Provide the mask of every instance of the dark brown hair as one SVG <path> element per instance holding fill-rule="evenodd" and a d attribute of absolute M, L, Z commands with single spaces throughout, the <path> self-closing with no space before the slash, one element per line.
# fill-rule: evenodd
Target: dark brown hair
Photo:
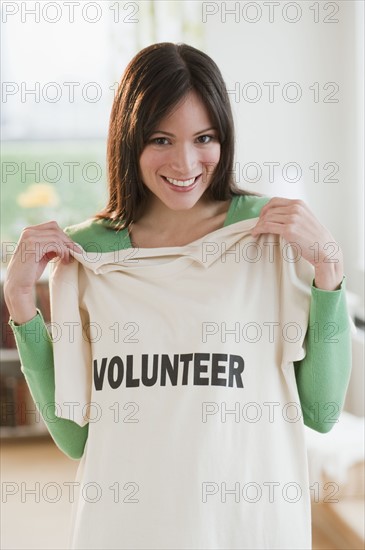
<path fill-rule="evenodd" d="M 94 217 L 117 222 L 118 228 L 122 229 L 137 221 L 143 210 L 149 191 L 141 180 L 139 166 L 139 159 L 146 143 L 160 121 L 165 116 L 191 91 L 195 91 L 206 107 L 212 121 L 217 129 L 221 146 L 220 160 L 214 169 L 210 185 L 205 192 L 213 200 L 226 200 L 235 195 L 259 195 L 258 193 L 248 192 L 236 186 L 233 177 L 234 145 L 234 124 L 228 94 L 220 70 L 212 59 L 202 51 L 183 43 L 162 42 L 153 44 L 141 50 L 128 64 L 120 82 L 111 111 L 107 147 L 107 160 L 109 199 L 107 206 Z"/>

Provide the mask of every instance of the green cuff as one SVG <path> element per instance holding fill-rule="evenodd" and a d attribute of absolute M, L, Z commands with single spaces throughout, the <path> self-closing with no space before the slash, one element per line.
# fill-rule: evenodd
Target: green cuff
<path fill-rule="evenodd" d="M 22 367 L 24 373 L 23 367 L 27 368 L 30 364 L 32 369 L 42 370 L 52 364 L 52 340 L 41 312 L 37 307 L 37 314 L 27 322 L 17 325 L 10 317 L 8 323 L 12 330 L 14 335 Z"/>
<path fill-rule="evenodd" d="M 319 293 L 326 293 L 330 294 L 337 293 L 341 293 L 341 291 L 346 290 L 346 278 L 344 275 L 343 278 L 340 284 L 340 288 L 335 290 L 328 290 L 317 288 L 315 285 L 315 279 L 313 279 L 312 284 L 312 290 L 314 290 L 318 292 Z"/>
<path fill-rule="evenodd" d="M 309 328 L 315 331 L 318 330 L 322 333 L 322 340 L 326 343 L 337 342 L 336 334 L 350 329 L 350 321 L 347 304 L 346 295 L 346 280 L 344 276 L 340 289 L 334 290 L 323 290 L 312 286 L 311 291 L 312 295 L 310 311 L 310 324 Z M 317 343 L 319 341 L 315 339 Z"/>

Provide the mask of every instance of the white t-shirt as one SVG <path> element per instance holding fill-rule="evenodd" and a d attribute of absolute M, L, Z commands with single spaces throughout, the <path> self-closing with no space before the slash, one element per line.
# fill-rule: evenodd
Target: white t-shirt
<path fill-rule="evenodd" d="M 304 429 L 293 364 L 305 356 L 304 340 L 308 322 L 314 267 L 302 258 L 299 246 L 271 233 L 252 238 L 250 230 L 258 222 L 258 217 L 228 225 L 185 246 L 118 250 L 114 252 L 73 253 L 72 263 L 51 262 L 51 307 L 54 350 L 57 416 L 73 420 L 83 427 L 89 420 L 88 440 L 78 470 L 70 546 L 75 549 L 307 549 L 311 548 L 310 501 Z"/>

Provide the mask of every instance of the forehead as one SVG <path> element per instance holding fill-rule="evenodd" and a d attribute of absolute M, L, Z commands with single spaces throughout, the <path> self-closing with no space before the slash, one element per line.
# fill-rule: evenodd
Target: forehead
<path fill-rule="evenodd" d="M 187 95 L 182 98 L 169 112 L 166 116 L 161 119 L 161 123 L 168 124 L 174 123 L 178 118 L 181 124 L 181 119 L 184 120 L 188 118 L 190 123 L 194 120 L 198 122 L 205 120 L 205 121 L 210 122 L 210 115 L 203 101 L 195 91 L 190 91 Z"/>

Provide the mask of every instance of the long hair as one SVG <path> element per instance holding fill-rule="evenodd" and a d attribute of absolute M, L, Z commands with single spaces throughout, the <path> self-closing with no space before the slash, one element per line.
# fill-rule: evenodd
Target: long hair
<path fill-rule="evenodd" d="M 107 163 L 109 198 L 106 207 L 97 213 L 95 217 L 117 222 L 117 228 L 122 229 L 137 221 L 143 210 L 149 192 L 140 177 L 139 160 L 146 143 L 160 121 L 165 116 L 191 91 L 195 91 L 207 109 L 211 119 L 218 131 L 221 148 L 220 159 L 214 169 L 209 187 L 205 192 L 211 199 L 221 201 L 228 199 L 235 195 L 260 195 L 242 189 L 236 186 L 233 176 L 234 146 L 234 123 L 228 94 L 220 71 L 215 62 L 205 53 L 193 47 L 183 43 L 162 42 L 153 44 L 143 49 L 129 62 L 121 79 L 111 111 L 107 147 Z"/>

